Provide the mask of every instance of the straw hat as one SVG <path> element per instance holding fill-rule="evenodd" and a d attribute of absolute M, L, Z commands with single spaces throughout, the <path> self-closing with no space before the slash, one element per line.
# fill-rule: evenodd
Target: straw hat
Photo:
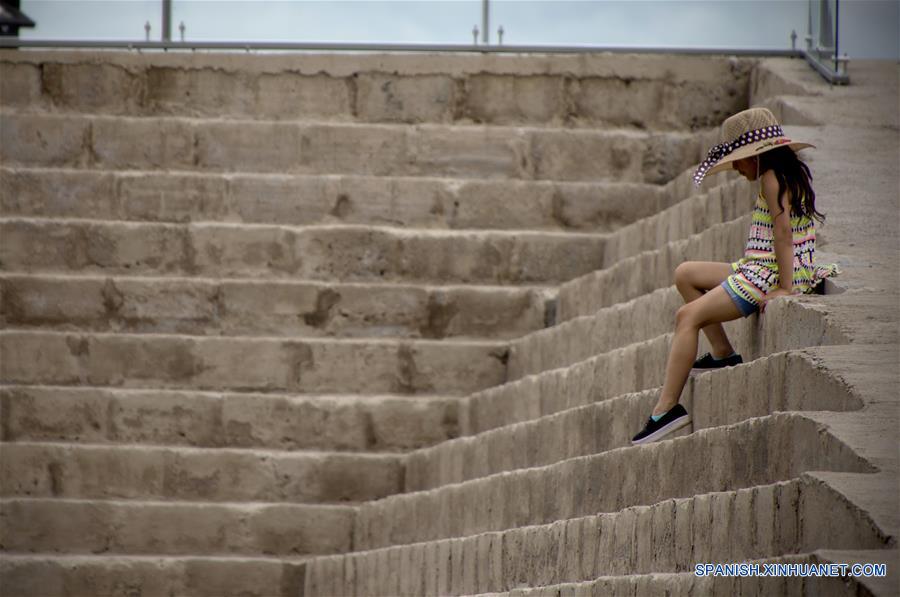
<path fill-rule="evenodd" d="M 733 168 L 734 161 L 757 155 L 782 146 L 787 146 L 796 151 L 814 146 L 808 143 L 794 141 L 786 136 L 774 115 L 767 108 L 752 108 L 738 113 L 725 120 L 722 126 L 722 136 L 723 142 L 710 149 L 706 158 L 701 164 L 693 176 L 694 182 L 698 187 L 706 175 Z"/>

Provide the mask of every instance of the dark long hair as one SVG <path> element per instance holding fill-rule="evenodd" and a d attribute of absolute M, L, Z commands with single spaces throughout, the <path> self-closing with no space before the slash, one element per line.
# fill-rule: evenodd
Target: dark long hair
<path fill-rule="evenodd" d="M 815 207 L 815 193 L 811 185 L 811 174 L 808 167 L 791 148 L 786 146 L 776 148 L 759 155 L 759 169 L 760 175 L 769 170 L 773 171 L 778 181 L 779 187 L 778 203 L 783 211 L 782 197 L 786 188 L 790 192 L 791 211 L 793 215 L 810 217 L 821 221 L 825 221 L 825 215 L 817 211 Z"/>

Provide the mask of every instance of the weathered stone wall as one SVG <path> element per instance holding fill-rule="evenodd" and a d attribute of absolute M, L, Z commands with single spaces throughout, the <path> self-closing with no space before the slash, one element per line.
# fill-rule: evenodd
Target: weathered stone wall
<path fill-rule="evenodd" d="M 164 114 L 219 118 L 339 120 L 415 123 L 425 122 L 620 127 L 661 130 L 715 127 L 729 114 L 747 104 L 752 59 L 661 56 L 567 55 L 550 57 L 471 55 L 269 55 L 154 53 L 133 54 L 32 52 L 4 55 L 1 67 L 9 83 L 4 102 L 7 106 L 126 115 Z"/>

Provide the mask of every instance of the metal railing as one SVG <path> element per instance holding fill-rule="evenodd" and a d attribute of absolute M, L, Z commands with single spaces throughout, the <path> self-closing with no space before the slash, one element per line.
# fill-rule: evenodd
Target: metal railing
<path fill-rule="evenodd" d="M 720 48 L 651 47 L 573 45 L 569 46 L 539 45 L 430 44 L 350 43 L 207 41 L 174 42 L 150 41 L 39 40 L 11 38 L 6 39 L 0 38 L 0 48 L 47 49 L 100 49 L 178 51 L 221 50 L 255 51 L 368 52 L 457 52 L 490 53 L 666 53 L 672 54 L 789 57 L 802 57 L 802 51 L 788 49 Z"/>
<path fill-rule="evenodd" d="M 502 31 L 498 30 L 501 43 L 497 45 L 488 45 L 487 28 L 487 0 L 484 0 L 483 43 L 479 45 L 477 27 L 473 31 L 473 44 L 428 44 L 372 43 L 224 41 L 184 41 L 184 23 L 180 25 L 181 41 L 171 41 L 171 20 L 172 0 L 163 0 L 163 41 L 150 41 L 149 22 L 145 41 L 57 40 L 20 39 L 16 37 L 0 37 L 0 48 L 45 49 L 104 49 L 142 51 L 232 51 L 259 52 L 392 52 L 525 54 L 622 53 L 659 53 L 701 55 L 723 55 L 781 57 L 802 57 L 831 84 L 848 84 L 847 64 L 848 58 L 839 54 L 839 0 L 808 0 L 808 18 L 805 49 L 797 48 L 796 32 L 791 35 L 791 49 L 668 47 L 662 46 L 650 47 L 581 45 L 502 45 Z"/>
<path fill-rule="evenodd" d="M 841 55 L 839 43 L 840 39 L 839 21 L 840 5 L 839 0 L 808 0 L 808 11 L 807 34 L 805 39 L 806 47 L 803 53 L 810 65 L 832 84 L 849 84 L 849 77 L 847 67 L 849 60 L 846 54 Z"/>

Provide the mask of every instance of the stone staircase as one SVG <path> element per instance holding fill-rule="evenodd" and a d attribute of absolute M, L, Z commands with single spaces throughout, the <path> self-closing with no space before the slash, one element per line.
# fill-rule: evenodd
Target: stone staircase
<path fill-rule="evenodd" d="M 787 95 L 815 96 L 816 87 L 789 85 L 789 61 L 663 56 L 360 56 L 2 52 L 0 56 L 0 511 L 0 595 L 397 595 L 506 593 L 518 595 L 894 594 L 897 560 L 896 327 L 873 332 L 861 304 L 884 307 L 895 295 L 865 291 L 778 301 L 760 315 L 726 326 L 747 364 L 691 378 L 682 397 L 694 424 L 667 441 L 633 448 L 629 442 L 657 398 L 679 296 L 671 284 L 672 270 L 685 259 L 730 260 L 743 249 L 753 194 L 748 184 L 721 174 L 696 193 L 688 177 L 724 117 L 754 102 L 788 106 Z M 889 579 L 701 578 L 692 573 L 695 562 L 888 562 Z"/>

